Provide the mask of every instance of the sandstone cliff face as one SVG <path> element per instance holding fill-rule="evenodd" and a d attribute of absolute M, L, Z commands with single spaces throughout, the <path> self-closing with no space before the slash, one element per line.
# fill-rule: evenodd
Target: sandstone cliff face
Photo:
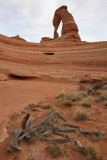
<path fill-rule="evenodd" d="M 63 6 L 59 8 L 55 11 L 55 12 L 53 20 L 54 32 L 54 39 L 57 39 L 59 36 L 57 32 L 59 25 L 62 19 L 63 27 L 62 25 L 62 30 L 61 35 L 62 33 L 61 38 L 64 39 L 71 39 L 73 41 L 81 41 L 80 37 L 78 33 L 78 28 L 77 24 L 76 24 L 74 19 L 72 15 L 72 14 L 69 13 L 67 9 L 67 6 Z"/>

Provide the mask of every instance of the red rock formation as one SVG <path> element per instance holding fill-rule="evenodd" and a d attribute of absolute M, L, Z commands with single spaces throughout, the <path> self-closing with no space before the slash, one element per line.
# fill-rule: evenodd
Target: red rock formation
<path fill-rule="evenodd" d="M 62 34 L 61 38 L 64 39 L 71 39 L 73 41 L 81 41 L 80 37 L 78 33 L 78 28 L 76 24 L 72 15 L 72 14 L 69 13 L 67 9 L 67 6 L 63 6 L 59 8 L 55 11 L 55 12 L 53 20 L 54 32 L 54 39 L 57 39 L 59 36 L 57 32 L 59 25 L 62 19 L 63 27 L 62 25 L 62 30 L 61 34 Z"/>
<path fill-rule="evenodd" d="M 41 40 L 41 42 L 48 42 L 54 39 L 51 38 L 49 37 L 43 37 Z"/>
<path fill-rule="evenodd" d="M 14 39 L 21 40 L 26 41 L 26 40 L 22 38 L 18 35 L 10 38 L 16 38 Z"/>

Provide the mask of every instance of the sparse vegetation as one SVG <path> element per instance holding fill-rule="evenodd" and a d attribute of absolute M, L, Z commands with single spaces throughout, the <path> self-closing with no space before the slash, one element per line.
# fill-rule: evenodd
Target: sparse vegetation
<path fill-rule="evenodd" d="M 93 97 L 90 96 L 84 99 L 83 100 L 81 103 L 81 104 L 83 107 L 87 107 L 87 108 L 92 106 L 93 100 L 94 102 Z"/>
<path fill-rule="evenodd" d="M 82 148 L 78 150 L 83 154 L 90 160 L 92 160 L 94 157 L 95 159 L 98 152 L 98 148 L 95 144 L 91 142 L 87 142 L 87 146 L 86 144 L 85 148 Z M 96 158 L 95 160 L 97 160 Z"/>
<path fill-rule="evenodd" d="M 74 115 L 74 119 L 77 121 L 85 120 L 89 120 L 90 118 L 90 113 L 86 111 L 87 110 L 80 108 L 82 109 L 77 109 L 77 110 Z"/>
<path fill-rule="evenodd" d="M 98 147 L 93 143 L 89 142 L 88 144 L 87 142 L 86 150 L 88 155 L 96 156 L 98 152 Z"/>
<path fill-rule="evenodd" d="M 87 96 L 87 92 L 85 91 L 76 91 L 78 92 L 71 93 L 67 93 L 63 92 L 58 95 L 57 98 L 57 99 L 70 100 L 75 101 L 80 100 L 85 97 Z"/>
<path fill-rule="evenodd" d="M 51 113 L 54 112 L 56 112 L 56 110 L 54 106 L 52 106 L 51 109 Z"/>
<path fill-rule="evenodd" d="M 66 98 L 66 95 L 68 98 L 68 94 L 63 91 L 62 92 L 58 94 L 56 98 L 58 99 L 61 98 L 61 99 Z"/>
<path fill-rule="evenodd" d="M 86 156 L 88 156 L 87 155 L 93 159 L 94 156 L 96 159 L 96 154 L 98 153 L 98 149 L 96 147 L 93 143 L 88 143 L 87 147 L 86 145 L 85 147 L 79 140 L 74 137 L 70 137 L 68 134 L 60 133 L 63 132 L 67 132 L 74 131 L 76 135 L 77 134 L 81 134 L 83 137 L 84 135 L 91 136 L 95 135 L 93 136 L 99 137 L 99 135 L 104 135 L 104 133 L 99 131 L 84 131 L 81 127 L 72 125 L 73 124 L 68 124 L 60 125 L 58 122 L 57 117 L 57 116 L 63 120 L 65 121 L 67 120 L 63 117 L 57 112 L 53 113 L 51 113 L 46 116 L 43 121 L 38 123 L 34 125 L 34 124 L 28 127 L 27 129 L 25 125 L 26 131 L 24 134 L 26 136 L 26 140 L 29 140 L 30 144 L 35 144 L 37 140 L 43 140 L 44 142 L 48 142 L 52 143 L 53 141 L 53 144 L 49 144 L 47 148 L 46 149 L 47 153 L 48 153 L 54 158 L 58 158 L 58 157 L 66 155 L 67 152 L 62 144 L 58 144 L 60 141 L 60 143 L 73 142 L 75 140 L 77 147 L 78 145 L 78 150 Z M 14 137 L 16 137 L 15 140 L 13 137 L 8 147 L 8 151 L 14 152 L 14 150 L 13 146 L 17 147 L 14 149 L 16 150 L 20 149 L 19 148 L 17 144 L 19 142 L 16 136 L 15 135 L 19 134 L 18 137 L 20 141 L 20 135 L 22 138 L 23 134 L 22 129 L 20 130 L 19 129 L 15 131 L 15 133 Z M 78 112 L 83 114 L 78 114 L 77 115 L 76 120 L 80 120 L 89 119 L 89 117 L 87 119 L 87 115 L 89 116 L 89 112 L 88 115 L 85 109 L 83 108 L 84 109 Z M 47 136 L 50 136 L 50 133 L 54 135 L 58 135 L 64 137 L 59 139 L 61 140 L 55 138 L 51 139 L 52 138 L 47 138 Z M 37 159 L 36 156 L 29 154 L 29 156 L 24 160 L 31 160 L 35 158 Z M 58 123 L 58 125 L 55 131 L 53 130 L 53 126 L 57 124 Z M 38 115 L 33 119 L 31 120 L 36 120 L 40 115 Z M 35 135 L 35 133 L 38 133 L 37 136 L 32 136 L 31 135 L 32 132 L 32 135 Z M 26 120 L 27 114 L 22 121 Z M 27 120 L 26 125 L 28 121 L 29 122 L 28 118 Z M 62 127 L 62 131 L 60 130 Z M 58 131 L 59 128 L 59 133 Z M 79 115 L 79 117 L 77 116 Z M 80 116 L 82 115 L 82 117 Z M 34 127 L 35 125 L 35 129 Z M 21 131 L 21 133 L 19 132 Z M 30 141 L 29 139 L 30 137 Z M 83 112 L 84 111 L 86 112 Z M 53 119 L 54 118 L 56 119 Z M 41 139 L 42 138 L 44 139 Z"/>
<path fill-rule="evenodd" d="M 107 101 L 105 101 L 104 104 L 104 108 L 107 109 Z"/>
<path fill-rule="evenodd" d="M 61 145 L 59 144 L 51 144 L 47 146 L 46 151 L 54 158 L 58 158 L 60 156 L 64 155 L 65 151 L 64 152 L 64 148 L 62 144 Z"/>
<path fill-rule="evenodd" d="M 42 156 L 39 150 L 40 149 L 35 148 L 37 149 L 33 149 L 33 151 L 31 151 L 31 152 L 26 150 L 24 151 L 23 152 L 21 158 L 21 160 L 41 160 L 42 158 Z"/>
<path fill-rule="evenodd" d="M 49 104 L 44 104 L 44 105 L 40 107 L 43 109 L 49 109 L 53 108 L 53 106 Z"/>
<path fill-rule="evenodd" d="M 85 74 L 84 77 L 88 77 L 89 79 L 90 75 L 89 74 Z"/>
<path fill-rule="evenodd" d="M 36 107 L 37 107 L 35 103 L 30 103 L 28 106 L 28 108 L 32 108 L 32 109 Z"/>
<path fill-rule="evenodd" d="M 93 106 L 92 105 L 94 101 L 95 103 L 94 98 L 97 97 L 96 101 L 101 102 L 103 101 L 104 108 L 107 108 L 107 92 L 106 90 L 98 89 L 96 93 L 98 94 L 94 95 L 88 95 L 87 89 L 83 87 L 85 86 L 81 86 L 81 91 L 77 91 L 73 93 L 67 93 L 63 92 L 58 95 L 57 98 L 57 102 L 58 106 L 74 106 L 76 103 L 77 107 L 80 102 L 81 106 L 77 108 L 74 108 L 73 111 L 76 109 L 73 116 L 74 120 L 79 121 L 86 120 L 90 120 L 90 115 L 95 112 L 86 111 L 88 110 L 86 108 Z M 80 148 L 78 147 L 83 154 L 88 157 L 93 159 L 94 156 L 96 159 L 97 152 L 98 154 L 98 149 L 96 145 L 94 143 L 102 138 L 102 133 L 95 131 L 90 132 L 86 131 L 87 132 L 82 133 L 82 135 L 87 134 L 90 139 L 90 143 L 88 143 L 86 147 L 84 146 Z M 63 146 L 58 144 L 57 142 L 59 139 L 56 140 L 56 142 L 53 138 L 53 143 L 55 144 L 50 144 L 46 149 L 47 153 L 49 153 L 53 158 L 57 158 L 64 155 L 66 153 L 64 150 Z M 48 103 L 50 101 L 41 101 L 35 104 L 36 103 L 33 103 L 29 104 L 28 106 L 31 110 L 35 109 L 34 110 L 38 108 L 36 107 L 40 107 L 42 109 L 50 109 L 49 112 L 52 113 L 56 112 L 56 108 Z M 31 135 L 30 140 L 28 136 L 29 144 L 34 144 L 41 138 L 38 136 L 32 136 Z M 35 160 L 35 157 L 31 155 L 25 160 Z M 53 124 L 58 122 L 56 120 L 51 122 L 53 122 Z M 64 134 L 61 133 L 63 137 L 64 137 Z M 17 118 L 17 114 L 15 114 L 16 116 Z M 79 129 L 78 129 L 76 133 L 77 133 Z M 50 125 L 52 124 L 50 123 L 49 123 Z M 61 139 L 62 141 L 64 140 L 62 139 Z M 83 107 L 87 107 L 85 108 Z M 64 127 L 66 127 L 65 125 Z M 77 101 L 79 102 L 76 102 Z M 81 131 L 81 128 L 80 129 Z M 81 132 L 80 133 L 81 135 Z M 47 142 L 47 139 L 46 140 Z"/>
<path fill-rule="evenodd" d="M 60 106 L 69 106 L 69 107 L 74 105 L 74 102 L 73 101 L 68 99 L 69 100 L 65 99 L 58 99 L 57 103 L 59 107 Z"/>
<path fill-rule="evenodd" d="M 36 107 L 43 107 L 43 106 L 45 102 L 43 101 L 39 101 L 36 105 Z"/>
<path fill-rule="evenodd" d="M 107 91 L 102 91 L 100 96 L 97 98 L 96 98 L 95 102 L 98 103 L 103 101 L 107 101 Z"/>
<path fill-rule="evenodd" d="M 87 96 L 87 92 L 85 91 L 76 91 L 78 92 L 70 93 L 69 95 L 71 100 L 75 102 L 76 101 L 80 100 Z"/>
<path fill-rule="evenodd" d="M 75 101 L 81 100 L 82 99 L 87 96 L 87 95 L 86 91 L 76 91 L 78 92 L 71 93 L 67 93 L 63 92 L 58 95 L 57 98 L 58 99 L 57 102 L 59 106 L 63 105 L 64 106 L 73 106 Z"/>
<path fill-rule="evenodd" d="M 14 112 L 11 116 L 11 120 L 17 120 L 18 118 L 19 116 L 20 118 L 20 112 L 16 111 L 18 112 Z"/>
<path fill-rule="evenodd" d="M 39 101 L 41 102 L 36 103 L 38 104 L 32 103 L 28 105 L 28 109 L 31 109 L 33 111 L 37 111 L 38 106 L 39 107 L 43 109 L 48 109 L 52 108 L 52 105 L 49 104 L 44 101 Z"/>

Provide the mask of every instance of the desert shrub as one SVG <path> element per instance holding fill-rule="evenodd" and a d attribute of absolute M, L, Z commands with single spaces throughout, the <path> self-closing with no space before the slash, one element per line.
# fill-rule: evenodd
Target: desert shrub
<path fill-rule="evenodd" d="M 104 108 L 107 109 L 107 101 L 105 101 L 104 104 Z"/>
<path fill-rule="evenodd" d="M 69 95 L 71 100 L 73 101 L 77 101 L 82 99 L 87 96 L 87 92 L 85 91 L 76 91 L 78 92 L 70 93 Z"/>
<path fill-rule="evenodd" d="M 52 105 L 48 104 L 43 101 L 41 101 L 37 103 L 35 104 L 36 103 L 32 103 L 28 105 L 28 109 L 31 109 L 33 111 L 37 111 L 37 107 L 41 107 L 43 109 L 49 109 L 53 107 Z"/>
<path fill-rule="evenodd" d="M 35 103 L 30 103 L 28 106 L 28 108 L 32 109 L 36 107 L 37 107 Z"/>
<path fill-rule="evenodd" d="M 58 94 L 56 98 L 59 99 L 59 98 L 64 99 L 65 97 L 65 100 L 68 96 L 68 94 L 63 91 L 62 92 Z"/>
<path fill-rule="evenodd" d="M 52 109 L 54 107 L 50 104 L 41 104 L 41 108 L 45 110 L 46 109 Z"/>
<path fill-rule="evenodd" d="M 36 105 L 36 107 L 41 107 L 43 109 L 49 109 L 53 107 L 53 106 L 45 101 L 39 101 Z"/>
<path fill-rule="evenodd" d="M 95 102 L 98 103 L 103 101 L 107 101 L 107 91 L 102 91 L 99 97 L 97 98 L 96 98 Z"/>
<path fill-rule="evenodd" d="M 86 91 L 76 91 L 78 92 L 71 93 L 67 93 L 63 92 L 58 95 L 57 98 L 58 99 L 57 102 L 60 107 L 62 105 L 67 106 L 73 106 L 74 105 L 73 101 L 74 102 L 78 100 L 81 100 L 83 98 L 87 96 L 87 95 Z"/>
<path fill-rule="evenodd" d="M 46 106 L 45 101 L 39 101 L 36 105 L 36 107 L 43 107 L 45 103 Z"/>
<path fill-rule="evenodd" d="M 59 107 L 60 106 L 69 106 L 69 107 L 74 105 L 73 101 L 68 99 L 69 100 L 65 99 L 58 99 L 57 103 Z"/>
<path fill-rule="evenodd" d="M 64 155 L 65 151 L 64 150 L 63 145 L 57 144 L 51 144 L 47 146 L 46 151 L 54 158 L 58 158 L 60 156 Z"/>
<path fill-rule="evenodd" d="M 93 155 L 93 156 L 97 155 L 98 151 L 98 147 L 93 143 L 89 142 L 88 144 L 87 142 L 86 150 L 88 155 Z"/>
<path fill-rule="evenodd" d="M 37 108 L 38 107 L 37 104 L 33 103 L 30 103 L 27 108 L 28 109 L 29 109 L 33 111 L 38 111 Z"/>
<path fill-rule="evenodd" d="M 71 101 L 73 100 L 65 100 L 64 102 L 63 100 L 63 105 L 66 106 L 73 106 L 75 104 Z"/>
<path fill-rule="evenodd" d="M 90 118 L 90 113 L 83 109 L 77 109 L 77 110 L 74 115 L 74 120 L 78 121 L 85 120 L 89 120 Z"/>
<path fill-rule="evenodd" d="M 18 112 L 14 112 L 11 116 L 11 120 L 17 120 L 18 118 L 19 116 L 20 118 L 20 112 L 16 111 Z"/>
<path fill-rule="evenodd" d="M 91 106 L 93 102 L 93 97 L 90 96 L 84 99 L 83 100 L 81 103 L 82 106 L 85 107 L 91 107 Z"/>
<path fill-rule="evenodd" d="M 50 113 L 51 111 L 51 113 L 56 112 L 56 110 L 54 106 L 52 106 L 51 109 Z"/>

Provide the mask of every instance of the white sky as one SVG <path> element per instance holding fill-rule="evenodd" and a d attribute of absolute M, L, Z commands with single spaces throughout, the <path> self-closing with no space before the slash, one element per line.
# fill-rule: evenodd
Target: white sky
<path fill-rule="evenodd" d="M 54 27 L 53 29 L 52 21 L 54 14 L 55 10 L 59 7 L 63 5 L 67 5 L 68 7 L 68 11 L 73 14 L 75 20 L 79 28 L 79 33 L 83 41 L 90 41 L 88 42 L 97 41 L 107 41 L 107 0 L 0 0 L 0 34 L 2 34 L 8 36 L 12 36 L 19 35 L 29 41 L 36 42 L 40 42 L 41 38 L 44 37 L 53 37 L 53 33 Z M 60 33 L 61 31 L 61 27 L 60 25 L 59 32 Z"/>

